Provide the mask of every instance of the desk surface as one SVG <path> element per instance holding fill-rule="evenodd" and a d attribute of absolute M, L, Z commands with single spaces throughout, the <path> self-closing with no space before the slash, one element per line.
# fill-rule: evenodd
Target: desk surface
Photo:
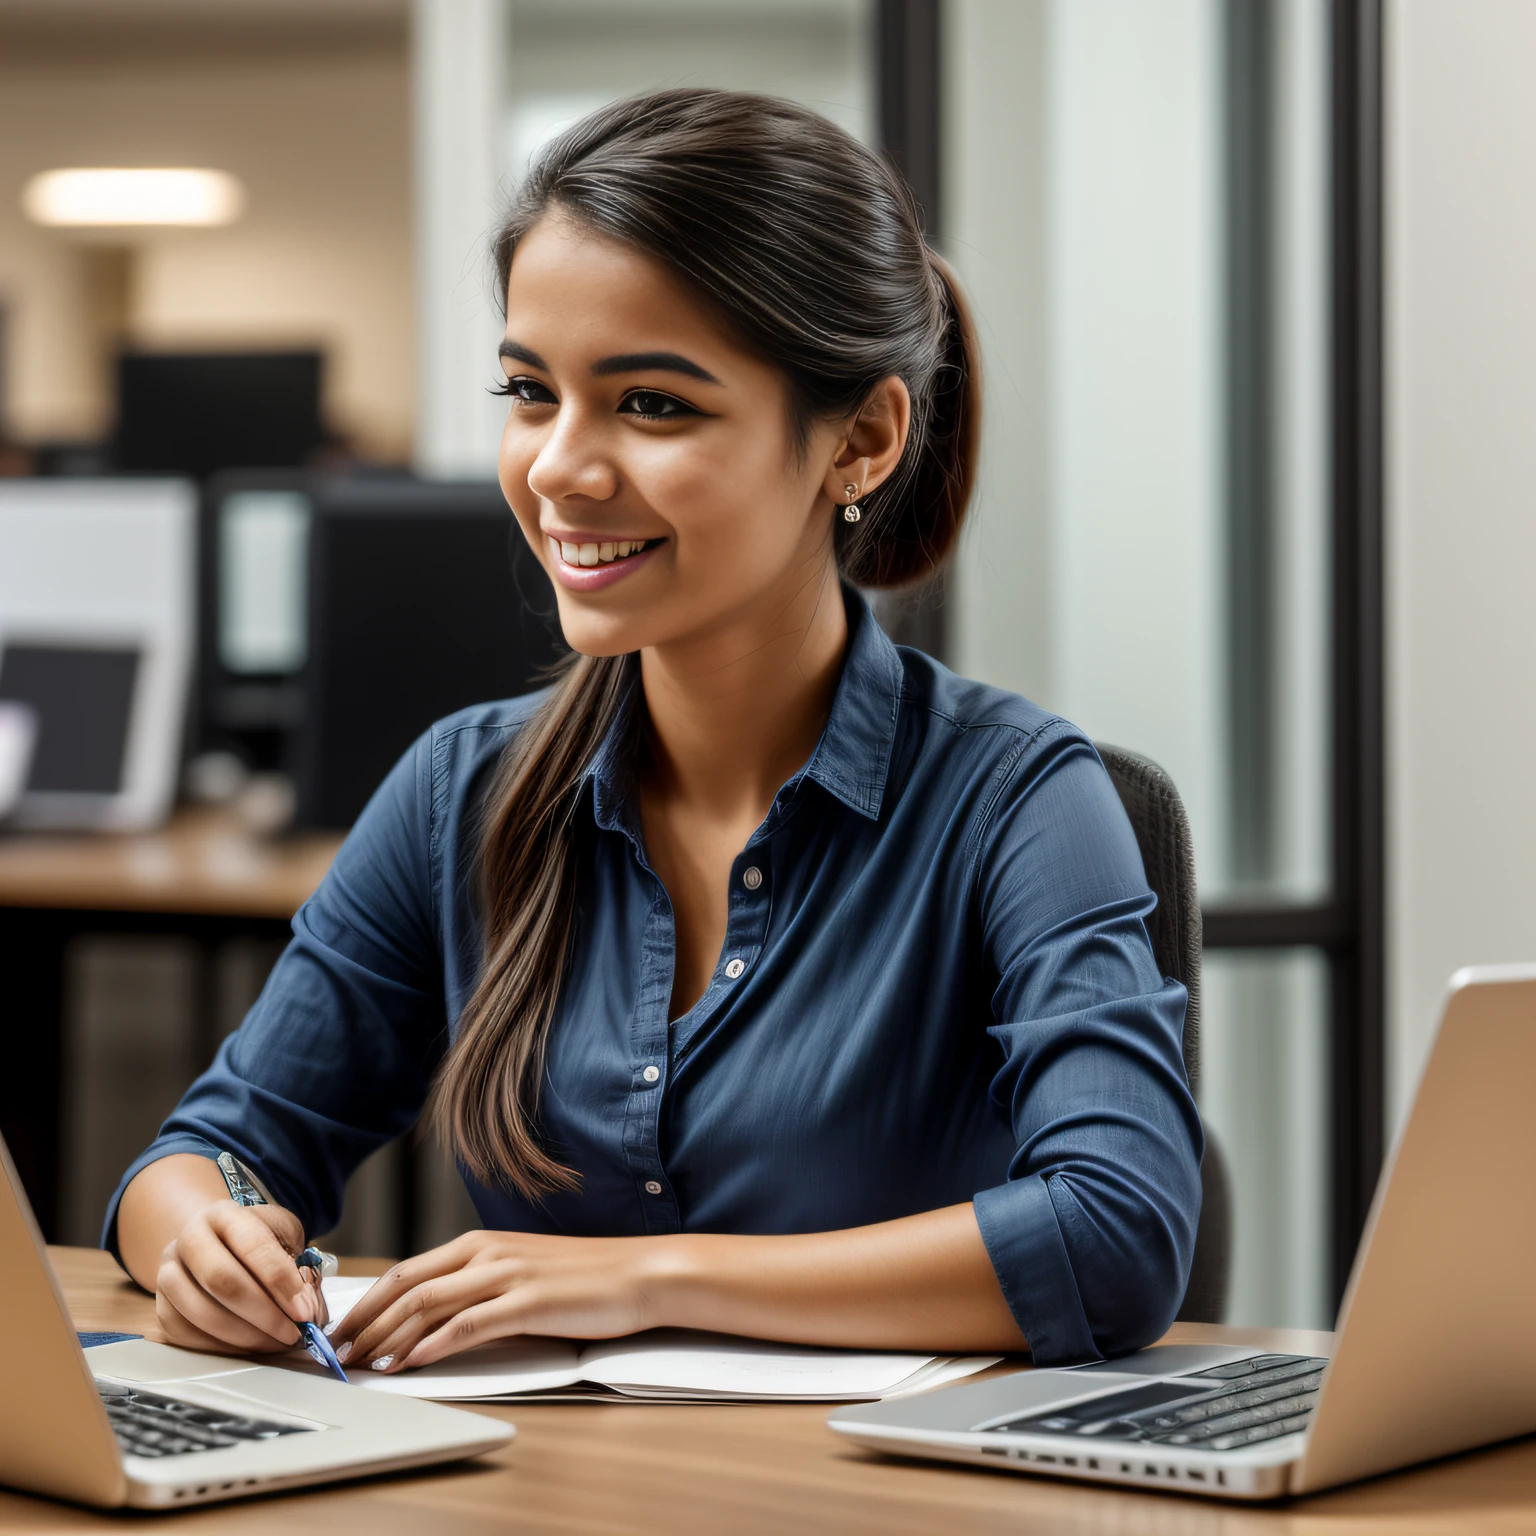
<path fill-rule="evenodd" d="M 254 840 L 226 811 L 183 808 L 159 831 L 137 834 L 10 834 L 0 837 L 0 907 L 193 914 L 254 918 L 289 919 L 320 881 L 342 841 L 338 833 L 306 833 L 271 841 Z"/>
<path fill-rule="evenodd" d="M 317 1532 L 374 1536 L 431 1531 L 467 1536 L 511 1530 L 597 1536 L 624 1532 L 715 1533 L 744 1536 L 864 1531 L 903 1536 L 925 1533 L 1113 1532 L 1118 1536 L 1244 1536 L 1248 1531 L 1297 1536 L 1340 1536 L 1344 1533 L 1536 1532 L 1536 1439 L 1278 1508 L 1226 1504 L 1178 1495 L 1115 1490 L 869 1455 L 839 1440 L 825 1427 L 826 1405 L 730 1406 L 547 1404 L 479 1409 L 516 1423 L 519 1435 L 502 1453 L 454 1470 L 409 1475 L 130 1522 L 133 1532 Z M 53 1258 L 78 1327 L 138 1331 L 153 1321 L 152 1303 L 128 1285 L 107 1255 L 88 1250 L 53 1249 Z M 123 1520 L 0 1491 L 0 1531 L 57 1532 L 123 1530 Z M 1272 1349 L 1312 1351 L 1325 1335 L 1179 1324 L 1169 1338 L 1187 1341 L 1247 1340 Z"/>

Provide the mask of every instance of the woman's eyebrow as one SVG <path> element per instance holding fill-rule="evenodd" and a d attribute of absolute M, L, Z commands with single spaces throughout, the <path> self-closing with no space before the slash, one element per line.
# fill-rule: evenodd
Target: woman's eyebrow
<path fill-rule="evenodd" d="M 707 383 L 720 384 L 719 380 L 701 366 L 680 354 L 666 351 L 656 351 L 615 355 L 602 359 L 592 365 L 591 372 L 597 378 L 626 372 L 645 371 L 665 371 L 678 373 Z M 497 356 L 550 372 L 548 363 L 536 352 L 509 338 L 504 338 L 499 345 Z"/>
<path fill-rule="evenodd" d="M 663 371 L 679 373 L 704 382 L 718 384 L 719 380 L 705 369 L 680 354 L 664 351 L 611 355 L 592 364 L 591 372 L 597 378 L 625 372 L 646 371 Z"/>
<path fill-rule="evenodd" d="M 524 363 L 529 366 L 549 372 L 548 365 L 542 357 L 532 350 L 506 337 L 501 342 L 498 349 L 498 357 Z"/>

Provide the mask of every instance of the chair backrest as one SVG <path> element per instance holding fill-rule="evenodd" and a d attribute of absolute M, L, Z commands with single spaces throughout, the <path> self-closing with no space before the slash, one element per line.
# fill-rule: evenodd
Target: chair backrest
<path fill-rule="evenodd" d="M 1197 892 L 1193 843 L 1187 816 L 1173 781 L 1158 764 L 1137 754 L 1100 743 L 1096 746 L 1124 805 L 1140 850 L 1147 880 L 1158 901 L 1147 928 L 1161 971 L 1184 985 L 1189 997 L 1183 1041 L 1186 1068 L 1192 1088 L 1198 1083 L 1202 922 Z"/>
<path fill-rule="evenodd" d="M 1199 1084 L 1202 931 L 1192 835 L 1180 796 L 1169 775 L 1152 760 L 1120 748 L 1099 744 L 1097 748 L 1124 805 L 1141 853 L 1147 881 L 1158 901 L 1147 927 L 1155 955 L 1162 972 L 1183 984 L 1189 994 L 1182 1048 L 1191 1089 Z M 1206 1127 L 1206 1153 L 1202 1165 L 1203 1206 L 1189 1283 L 1178 1317 L 1184 1321 L 1221 1321 L 1224 1316 L 1230 1266 L 1231 1192 L 1224 1156 Z"/>

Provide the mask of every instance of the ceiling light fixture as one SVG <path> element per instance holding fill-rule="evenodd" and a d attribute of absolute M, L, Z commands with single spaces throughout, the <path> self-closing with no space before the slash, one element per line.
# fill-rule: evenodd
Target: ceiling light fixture
<path fill-rule="evenodd" d="M 223 171 L 188 168 L 70 168 L 44 172 L 30 178 L 22 193 L 22 206 L 28 217 L 41 225 L 75 227 L 134 226 L 212 226 L 232 223 L 243 210 L 246 195 L 240 181 Z"/>

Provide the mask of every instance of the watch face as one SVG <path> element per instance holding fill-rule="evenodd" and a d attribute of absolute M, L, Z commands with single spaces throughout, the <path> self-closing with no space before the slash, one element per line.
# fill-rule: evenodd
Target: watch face
<path fill-rule="evenodd" d="M 265 1200 L 247 1176 L 237 1160 L 227 1153 L 219 1155 L 217 1163 L 232 1199 L 245 1206 L 265 1205 Z"/>

